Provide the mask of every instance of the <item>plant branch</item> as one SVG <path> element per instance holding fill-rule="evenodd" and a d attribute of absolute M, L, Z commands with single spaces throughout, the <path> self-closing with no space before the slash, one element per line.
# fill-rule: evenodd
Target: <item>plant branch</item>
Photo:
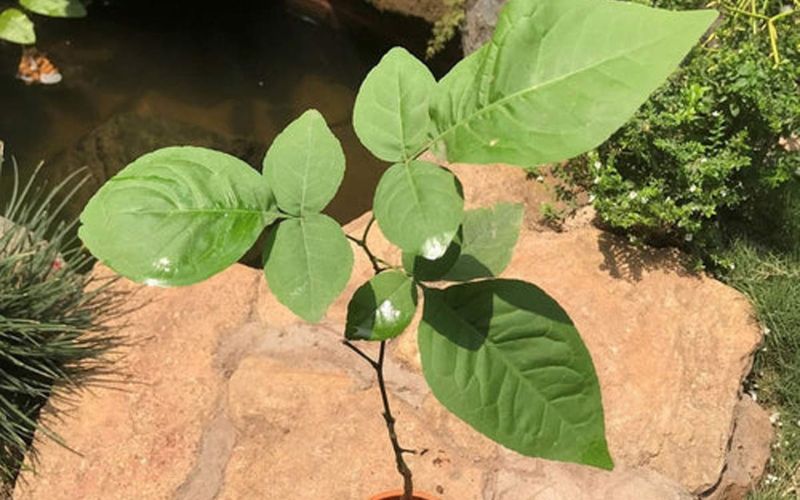
<path fill-rule="evenodd" d="M 347 340 L 343 340 L 342 343 L 349 348 L 369 363 L 374 369 L 378 369 L 378 362 L 374 361 L 370 356 L 365 353 L 359 348 Z"/>
<path fill-rule="evenodd" d="M 395 456 L 397 468 L 398 472 L 403 476 L 404 484 L 402 500 L 412 500 L 413 489 L 412 474 L 404 459 L 403 454 L 406 450 L 400 446 L 395 429 L 395 419 L 391 412 L 383 371 L 385 354 L 386 341 L 381 341 L 378 365 L 376 369 L 379 386 L 384 409 L 383 414 Z"/>
<path fill-rule="evenodd" d="M 391 264 L 377 256 L 369 249 L 367 242 L 369 232 L 376 220 L 374 216 L 372 216 L 365 228 L 363 235 L 360 239 L 348 234 L 346 236 L 347 238 L 355 243 L 363 250 L 369 259 L 375 273 L 376 274 L 393 267 Z"/>
<path fill-rule="evenodd" d="M 376 373 L 383 406 L 383 415 L 395 457 L 396 465 L 398 471 L 403 478 L 403 495 L 400 500 L 413 500 L 413 486 L 412 473 L 403 456 L 404 453 L 415 454 L 414 450 L 408 449 L 401 447 L 395 429 L 395 419 L 391 411 L 384 375 L 384 366 L 386 346 L 386 341 L 381 341 L 379 354 L 377 362 L 349 341 L 346 340 L 342 343 L 358 354 L 372 366 Z"/>

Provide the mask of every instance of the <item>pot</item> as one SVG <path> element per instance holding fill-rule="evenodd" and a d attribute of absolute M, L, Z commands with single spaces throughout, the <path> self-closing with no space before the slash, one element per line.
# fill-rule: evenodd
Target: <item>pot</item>
<path fill-rule="evenodd" d="M 381 493 L 380 493 L 371 497 L 370 500 L 401 500 L 403 492 L 402 490 L 393 490 Z M 414 491 L 413 500 L 439 500 L 438 498 L 430 494 L 424 492 L 418 491 Z"/>

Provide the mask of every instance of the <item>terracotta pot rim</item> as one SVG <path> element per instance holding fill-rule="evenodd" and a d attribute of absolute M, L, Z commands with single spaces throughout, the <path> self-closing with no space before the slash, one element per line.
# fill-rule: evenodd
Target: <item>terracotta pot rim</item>
<path fill-rule="evenodd" d="M 399 498 L 403 495 L 403 490 L 398 489 L 396 490 L 392 490 L 379 493 L 369 498 L 369 500 L 395 500 L 395 498 Z M 414 500 L 440 500 L 439 498 L 431 494 L 427 493 L 423 491 L 417 491 L 415 490 L 413 494 Z"/>

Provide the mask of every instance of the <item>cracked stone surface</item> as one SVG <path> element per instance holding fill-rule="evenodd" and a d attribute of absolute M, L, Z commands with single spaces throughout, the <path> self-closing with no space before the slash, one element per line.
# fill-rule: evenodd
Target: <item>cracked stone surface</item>
<path fill-rule="evenodd" d="M 120 391 L 100 390 L 84 394 L 74 413 L 55 428 L 80 456 L 42 438 L 38 475 L 26 473 L 14 496 L 20 500 L 113 499 L 364 499 L 377 492 L 399 486 L 370 367 L 339 344 L 347 299 L 371 272 L 366 258 L 356 251 L 356 266 L 349 286 L 319 326 L 300 322 L 271 296 L 260 271 L 238 265 L 202 284 L 180 289 L 145 288 L 121 280 L 118 286 L 135 291 L 130 304 L 140 306 L 121 321 L 130 344 L 121 363 L 128 376 Z M 402 444 L 421 452 L 409 459 L 418 487 L 447 499 L 519 500 L 688 499 L 703 494 L 716 499 L 739 499 L 761 474 L 769 451 L 770 425 L 759 406 L 740 403 L 740 385 L 762 336 L 745 297 L 714 280 L 686 272 L 678 252 L 635 249 L 591 226 L 578 224 L 561 233 L 525 228 L 506 276 L 533 281 L 555 297 L 573 318 L 593 357 L 603 393 L 608 439 L 617 467 L 613 472 L 519 456 L 490 442 L 444 410 L 430 394 L 420 374 L 413 328 L 390 345 L 387 377 Z M 469 205 L 492 203 L 498 199 L 525 200 L 524 172 L 501 169 L 493 181 L 481 167 L 453 166 L 461 177 Z M 375 230 L 369 241 L 388 260 L 399 258 Z M 368 219 L 366 215 L 350 224 L 346 230 L 358 235 Z"/>

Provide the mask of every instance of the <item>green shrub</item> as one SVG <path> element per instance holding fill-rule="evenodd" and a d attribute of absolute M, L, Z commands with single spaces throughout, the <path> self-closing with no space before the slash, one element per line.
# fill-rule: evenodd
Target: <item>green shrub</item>
<path fill-rule="evenodd" d="M 69 396 L 89 382 L 103 380 L 109 372 L 108 351 L 120 343 L 98 321 L 99 316 L 109 317 L 119 304 L 118 295 L 110 293 L 106 284 L 97 282 L 78 271 L 87 266 L 87 260 L 74 240 L 72 225 L 57 222 L 62 200 L 57 200 L 73 182 L 69 180 L 52 190 L 36 189 L 35 174 L 25 186 L 19 186 L 15 168 L 12 193 L 0 209 L 0 497 L 5 487 L 10 490 L 29 451 L 36 431 L 55 439 L 60 439 L 48 430 L 47 420 L 68 405 Z M 84 292 L 87 287 L 95 291 Z"/>
<path fill-rule="evenodd" d="M 690 54 L 680 71 L 643 106 L 631 121 L 595 152 L 570 163 L 562 172 L 571 182 L 583 184 L 591 193 L 596 209 L 604 222 L 648 243 L 676 245 L 699 248 L 706 254 L 718 246 L 725 227 L 729 222 L 753 220 L 760 205 L 784 184 L 795 181 L 800 172 L 800 154 L 788 151 L 781 142 L 794 136 L 800 131 L 800 35 L 799 16 L 785 9 L 781 2 L 767 1 L 762 14 L 771 16 L 783 11 L 784 17 L 774 23 L 777 28 L 776 46 L 781 62 L 777 65 L 766 20 L 751 18 L 738 12 L 739 7 L 727 4 L 716 5 L 723 13 L 714 35 Z M 698 6 L 698 0 L 654 0 L 655 6 L 684 9 Z"/>

